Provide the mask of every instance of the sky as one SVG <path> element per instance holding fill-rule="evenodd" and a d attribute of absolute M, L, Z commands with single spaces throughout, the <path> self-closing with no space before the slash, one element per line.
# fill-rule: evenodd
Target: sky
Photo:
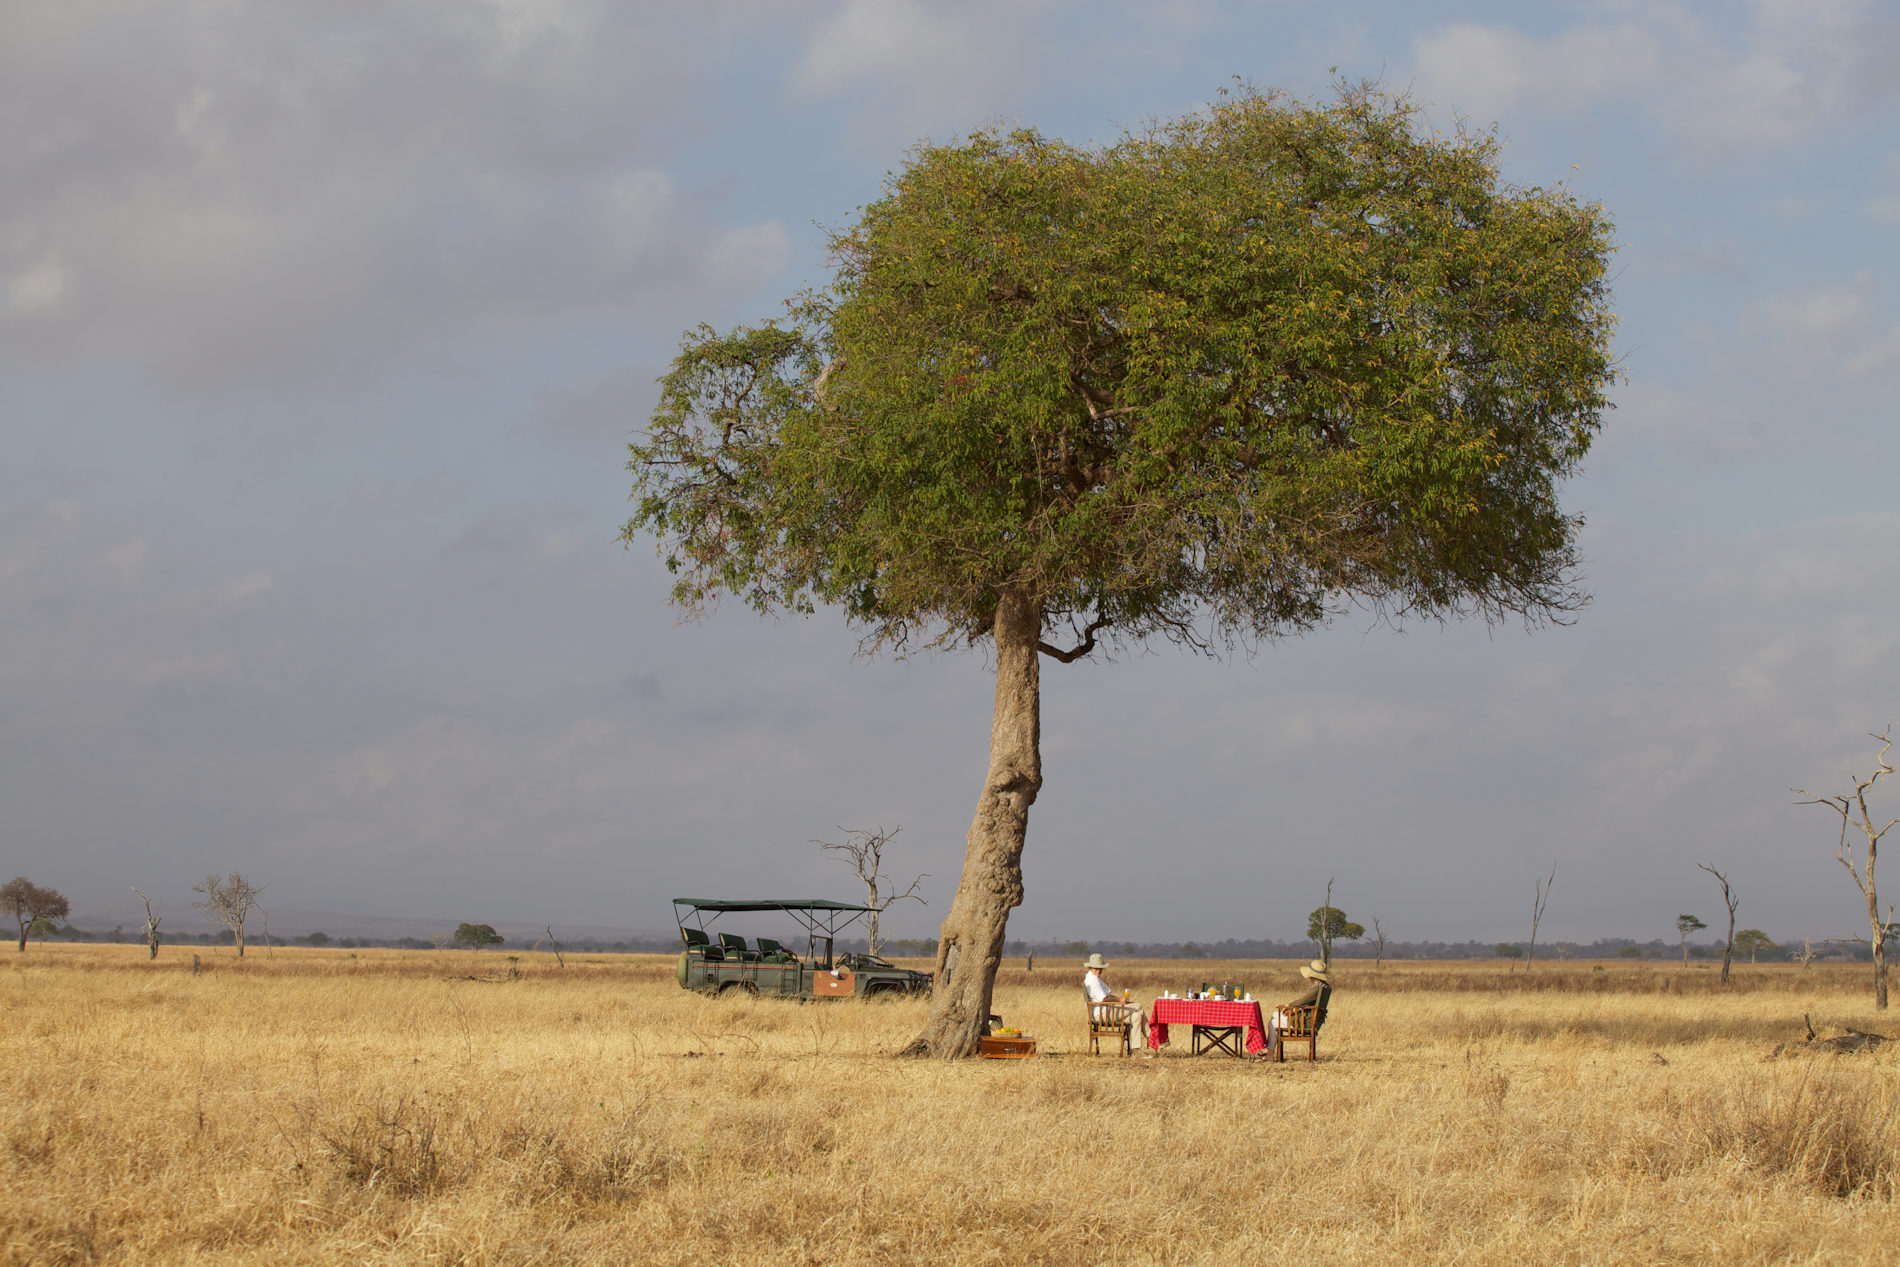
<path fill-rule="evenodd" d="M 1505 179 L 1602 202 L 1616 225 L 1617 404 L 1564 504 L 1581 516 L 1590 606 L 1570 628 L 1384 626 L 1350 612 L 1321 633 L 1215 663 L 1171 650 L 1043 669 L 1044 788 L 1032 812 L 1014 937 L 1148 941 L 1299 937 L 1333 876 L 1335 905 L 1400 939 L 1523 939 L 1537 879 L 1557 869 L 1541 940 L 1673 937 L 1675 915 L 1722 910 L 1704 861 L 1731 875 L 1745 925 L 1785 938 L 1865 931 L 1858 895 L 1834 856 L 1839 820 L 1788 790 L 1847 791 L 1900 711 L 1900 432 L 1900 10 L 1883 3 L 1496 5 L 1289 3 L 718 3 L 0 0 L 0 871 L 61 889 L 81 924 L 119 917 L 134 884 L 179 914 L 206 872 L 244 870 L 282 911 L 666 929 L 675 894 L 853 896 L 852 876 L 810 842 L 860 827 L 897 828 L 893 868 L 929 900 L 888 914 L 886 935 L 930 936 L 949 905 L 986 760 L 992 677 L 979 653 L 865 661 L 840 614 L 763 621 L 737 603 L 682 625 L 652 549 L 618 544 L 631 481 L 623 466 L 683 330 L 761 320 L 827 272 L 823 226 L 847 225 L 914 144 L 1006 122 L 1084 143 L 1197 109 L 1235 78 L 1323 100 L 1337 75 L 1411 94 L 1431 126 L 1497 129 Z"/>

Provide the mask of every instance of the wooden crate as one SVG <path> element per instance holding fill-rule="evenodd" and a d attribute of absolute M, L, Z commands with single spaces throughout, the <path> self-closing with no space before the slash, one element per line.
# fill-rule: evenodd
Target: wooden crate
<path fill-rule="evenodd" d="M 1032 1037 L 1007 1037 L 985 1036 L 980 1039 L 980 1057 L 995 1059 L 1016 1059 L 1029 1058 L 1036 1055 L 1036 1040 Z"/>

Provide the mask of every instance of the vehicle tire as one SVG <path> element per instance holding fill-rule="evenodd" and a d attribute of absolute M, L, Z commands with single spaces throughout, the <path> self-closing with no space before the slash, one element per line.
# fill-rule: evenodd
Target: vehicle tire
<path fill-rule="evenodd" d="M 737 991 L 756 996 L 758 992 L 755 983 L 740 981 L 731 981 L 722 984 L 718 992 L 721 997 L 731 992 Z"/>

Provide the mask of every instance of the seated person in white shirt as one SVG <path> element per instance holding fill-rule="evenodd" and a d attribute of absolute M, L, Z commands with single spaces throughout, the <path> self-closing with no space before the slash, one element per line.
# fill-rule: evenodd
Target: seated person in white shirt
<path fill-rule="evenodd" d="M 1111 965 L 1095 952 L 1087 960 L 1084 981 L 1085 994 L 1092 1007 L 1098 1004 L 1124 1010 L 1128 1020 L 1133 1026 L 1138 1045 L 1146 1053 L 1148 1041 L 1148 1019 L 1144 1010 L 1131 1002 L 1125 1003 L 1108 987 L 1101 973 Z"/>

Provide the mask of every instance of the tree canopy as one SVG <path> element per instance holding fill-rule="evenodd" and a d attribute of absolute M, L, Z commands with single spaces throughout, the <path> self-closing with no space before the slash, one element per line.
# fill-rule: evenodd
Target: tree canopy
<path fill-rule="evenodd" d="M 70 910 L 69 900 L 56 889 L 37 885 L 24 877 L 16 877 L 0 887 L 0 911 L 17 920 L 18 950 L 24 951 L 29 934 L 37 932 L 44 936 L 54 930 L 54 921 L 68 917 Z"/>
<path fill-rule="evenodd" d="M 1492 137 L 1424 135 L 1406 103 L 1360 88 L 1323 107 L 1248 91 L 1101 148 L 1079 148 L 1028 130 L 977 133 L 961 144 L 919 147 L 854 225 L 833 235 L 834 279 L 796 299 L 785 322 L 689 334 L 633 459 L 637 504 L 624 536 L 657 535 L 689 611 L 725 590 L 763 609 L 837 603 L 878 640 L 985 637 L 1005 587 L 1035 595 L 1047 622 L 1073 621 L 1085 638 L 1198 640 L 1197 617 L 1214 636 L 1269 639 L 1310 628 L 1346 597 L 1391 613 L 1549 616 L 1575 608 L 1573 519 L 1559 509 L 1554 486 L 1585 454 L 1607 400 L 1609 221 L 1562 189 L 1514 189 L 1500 182 Z"/>
<path fill-rule="evenodd" d="M 1307 936 L 1319 944 L 1321 960 L 1330 962 L 1332 945 L 1335 940 L 1356 940 L 1364 936 L 1365 930 L 1363 925 L 1350 921 L 1341 909 L 1327 904 L 1309 913 Z"/>
<path fill-rule="evenodd" d="M 505 940 L 491 925 L 484 923 L 469 923 L 465 922 L 458 925 L 452 936 L 453 943 L 478 950 L 485 946 L 504 944 Z"/>

